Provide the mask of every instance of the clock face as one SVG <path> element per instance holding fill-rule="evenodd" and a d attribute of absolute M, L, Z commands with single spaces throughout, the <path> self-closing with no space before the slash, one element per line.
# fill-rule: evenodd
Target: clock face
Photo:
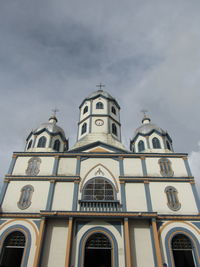
<path fill-rule="evenodd" d="M 104 124 L 103 120 L 99 119 L 98 118 L 95 122 L 96 125 L 98 126 L 102 126 Z"/>

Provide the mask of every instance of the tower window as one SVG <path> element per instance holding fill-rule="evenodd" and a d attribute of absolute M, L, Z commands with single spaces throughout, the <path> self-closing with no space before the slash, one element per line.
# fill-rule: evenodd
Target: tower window
<path fill-rule="evenodd" d="M 57 140 L 55 140 L 53 148 L 54 150 L 59 151 L 60 149 L 60 142 L 58 138 Z"/>
<path fill-rule="evenodd" d="M 117 115 L 116 114 L 116 110 L 114 106 L 112 106 L 111 110 L 113 114 Z"/>
<path fill-rule="evenodd" d="M 25 237 L 23 233 L 19 231 L 15 231 L 15 232 L 10 233 L 6 238 L 3 244 L 2 253 L 0 262 L 0 266 L 11 266 L 20 267 L 21 265 L 22 260 L 24 252 L 24 250 L 26 242 Z"/>
<path fill-rule="evenodd" d="M 161 147 L 160 142 L 158 138 L 154 137 L 152 140 L 153 148 L 158 149 L 162 148 Z"/>
<path fill-rule="evenodd" d="M 83 109 L 83 114 L 86 114 L 84 113 L 88 112 L 88 106 L 85 106 L 84 111 Z"/>
<path fill-rule="evenodd" d="M 171 147 L 169 142 L 167 141 L 166 140 L 167 149 L 171 150 Z"/>
<path fill-rule="evenodd" d="M 47 140 L 45 136 L 41 136 L 43 137 L 39 137 L 41 138 L 39 139 L 37 147 L 45 147 L 46 145 L 46 140 Z"/>
<path fill-rule="evenodd" d="M 24 210 L 24 209 L 28 208 L 31 204 L 31 201 L 32 195 L 34 191 L 34 190 L 33 186 L 29 185 L 24 186 L 21 190 L 21 193 L 20 198 L 18 203 L 17 203 L 19 208 Z"/>
<path fill-rule="evenodd" d="M 114 200 L 114 192 L 113 187 L 106 179 L 102 178 L 93 178 L 87 183 L 83 191 L 83 200 Z"/>
<path fill-rule="evenodd" d="M 176 211 L 180 209 L 181 205 L 178 199 L 178 193 L 176 189 L 177 188 L 171 187 L 173 186 L 170 186 L 166 187 L 165 191 L 167 198 L 167 202 L 168 206 L 171 210 Z"/>
<path fill-rule="evenodd" d="M 117 128 L 115 124 L 113 122 L 112 127 L 112 133 L 117 136 Z"/>
<path fill-rule="evenodd" d="M 186 266 L 195 267 L 193 251 L 193 246 L 190 240 L 186 235 L 182 234 L 176 234 L 172 239 L 171 245 L 172 247 L 174 262 L 176 267 L 181 267 Z"/>
<path fill-rule="evenodd" d="M 28 144 L 27 150 L 28 149 L 30 149 L 32 145 L 32 142 L 34 141 L 30 140 Z"/>
<path fill-rule="evenodd" d="M 104 107 L 103 103 L 101 102 L 97 102 L 96 105 L 96 109 L 103 109 Z"/>
<path fill-rule="evenodd" d="M 165 177 L 169 176 L 170 177 L 174 175 L 174 173 L 171 166 L 171 161 L 169 159 L 163 158 L 161 160 L 160 158 L 158 162 L 160 166 L 160 171 L 161 175 Z"/>
<path fill-rule="evenodd" d="M 145 148 L 144 143 L 141 139 L 138 144 L 138 151 L 140 152 L 145 150 Z"/>
<path fill-rule="evenodd" d="M 31 157 L 33 158 L 29 159 L 28 164 L 28 166 L 26 170 L 26 175 L 32 176 L 36 176 L 39 173 L 40 169 L 41 159 L 38 157 Z"/>
<path fill-rule="evenodd" d="M 82 134 L 86 133 L 87 129 L 87 124 L 85 122 L 82 126 L 81 130 L 81 134 Z"/>

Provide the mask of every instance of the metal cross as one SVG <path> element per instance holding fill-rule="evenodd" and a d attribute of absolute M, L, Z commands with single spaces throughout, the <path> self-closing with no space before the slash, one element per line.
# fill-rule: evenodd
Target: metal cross
<path fill-rule="evenodd" d="M 101 88 L 106 86 L 101 83 L 98 85 L 95 86 L 100 88 L 101 91 L 103 89 Z"/>
<path fill-rule="evenodd" d="M 144 114 L 144 117 L 146 117 L 146 113 L 149 111 L 144 109 L 140 111 Z"/>
<path fill-rule="evenodd" d="M 57 117 L 56 116 L 56 113 L 59 112 L 59 109 L 56 108 L 52 110 L 53 112 L 53 116 Z"/>

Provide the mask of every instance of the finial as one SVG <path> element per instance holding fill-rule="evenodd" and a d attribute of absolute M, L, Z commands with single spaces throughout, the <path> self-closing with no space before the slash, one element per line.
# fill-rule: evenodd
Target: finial
<path fill-rule="evenodd" d="M 97 91 L 102 91 L 102 87 L 105 87 L 105 85 L 104 85 L 100 82 L 101 83 L 95 86 L 101 88 Z"/>
<path fill-rule="evenodd" d="M 56 108 L 55 107 L 52 111 L 53 113 L 49 119 L 49 122 L 56 123 L 58 121 L 56 117 L 56 114 L 59 110 Z"/>
<path fill-rule="evenodd" d="M 140 111 L 142 112 L 144 116 L 143 115 L 142 123 L 149 123 L 151 121 L 147 114 L 148 110 L 143 109 L 143 110 Z"/>
<path fill-rule="evenodd" d="M 51 114 L 55 117 L 56 117 L 56 113 L 59 112 L 59 109 L 55 108 L 51 111 L 53 111 L 53 114 Z"/>

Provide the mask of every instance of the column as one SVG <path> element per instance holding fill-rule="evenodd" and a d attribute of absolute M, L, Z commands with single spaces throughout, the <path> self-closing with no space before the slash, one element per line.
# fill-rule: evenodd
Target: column
<path fill-rule="evenodd" d="M 45 227 L 45 218 L 42 218 L 41 220 L 39 232 L 39 236 L 38 237 L 36 250 L 34 262 L 33 267 L 38 267 L 40 264 L 41 254 L 43 242 Z"/>
<path fill-rule="evenodd" d="M 124 218 L 124 228 L 125 244 L 126 263 L 126 267 L 132 267 L 131 254 L 130 239 L 129 227 L 129 223 L 128 218 Z"/>
<path fill-rule="evenodd" d="M 156 219 L 152 219 L 152 224 L 153 236 L 155 249 L 156 255 L 157 265 L 158 267 L 162 267 L 163 266 L 162 261 L 161 251 L 159 241 L 157 228 Z"/>
<path fill-rule="evenodd" d="M 70 256 L 71 252 L 72 238 L 73 221 L 73 218 L 71 217 L 69 218 L 68 229 L 68 234 L 67 243 L 66 252 L 65 267 L 69 267 L 70 265 Z"/>

